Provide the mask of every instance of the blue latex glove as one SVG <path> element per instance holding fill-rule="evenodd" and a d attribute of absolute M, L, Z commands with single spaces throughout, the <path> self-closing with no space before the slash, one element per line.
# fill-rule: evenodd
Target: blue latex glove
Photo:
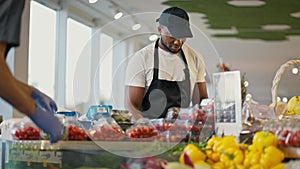
<path fill-rule="evenodd" d="M 55 143 L 56 142 L 62 138 L 63 131 L 63 127 L 58 118 L 54 116 L 54 114 L 46 112 L 37 105 L 35 110 L 34 114 L 33 114 L 29 116 L 34 123 L 41 129 L 45 132 L 49 134 L 50 134 L 50 141 L 51 143 Z"/>
<path fill-rule="evenodd" d="M 32 99 L 36 102 L 37 105 L 44 109 L 48 112 L 48 111 L 54 113 L 57 111 L 57 106 L 54 100 L 52 99 L 48 96 L 37 89 L 35 88 L 33 88 L 33 91 L 31 95 Z"/>

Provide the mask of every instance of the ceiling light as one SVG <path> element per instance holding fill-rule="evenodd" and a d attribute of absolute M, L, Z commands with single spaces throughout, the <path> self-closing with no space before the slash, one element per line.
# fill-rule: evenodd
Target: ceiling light
<path fill-rule="evenodd" d="M 254 7 L 261 6 L 267 4 L 263 1 L 257 0 L 231 0 L 233 1 L 228 1 L 227 3 L 233 6 L 240 7 Z"/>
<path fill-rule="evenodd" d="M 247 87 L 249 86 L 249 82 L 248 81 L 244 81 L 244 86 Z"/>
<path fill-rule="evenodd" d="M 137 30 L 141 28 L 141 25 L 139 24 L 135 24 L 132 26 L 132 30 Z"/>
<path fill-rule="evenodd" d="M 154 34 L 150 36 L 149 39 L 150 41 L 154 41 L 159 37 L 155 34 Z"/>
<path fill-rule="evenodd" d="M 95 3 L 99 0 L 89 0 L 89 3 L 93 4 L 91 3 Z"/>
<path fill-rule="evenodd" d="M 281 98 L 278 96 L 277 98 L 277 102 L 281 102 Z"/>
<path fill-rule="evenodd" d="M 297 12 L 289 14 L 293 17 L 298 18 L 300 18 L 300 12 Z"/>
<path fill-rule="evenodd" d="M 116 19 L 116 20 L 122 17 L 123 15 L 123 13 L 122 12 L 118 12 L 114 15 L 114 19 Z"/>
<path fill-rule="evenodd" d="M 246 95 L 246 99 L 247 101 L 251 100 L 252 96 L 253 95 L 249 93 L 247 94 Z"/>
<path fill-rule="evenodd" d="M 264 30 L 273 31 L 279 31 L 286 30 L 292 28 L 288 25 L 281 25 L 277 24 L 279 25 L 264 25 L 260 27 Z"/>
<path fill-rule="evenodd" d="M 297 75 L 299 71 L 297 66 L 294 66 L 292 69 L 292 74 L 296 75 L 296 73 Z"/>
<path fill-rule="evenodd" d="M 282 100 L 283 102 L 287 103 L 288 101 L 287 97 L 283 97 Z"/>

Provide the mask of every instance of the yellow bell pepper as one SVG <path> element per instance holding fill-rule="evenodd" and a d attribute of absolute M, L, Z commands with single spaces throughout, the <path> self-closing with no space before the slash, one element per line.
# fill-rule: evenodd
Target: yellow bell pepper
<path fill-rule="evenodd" d="M 226 149 L 231 147 L 236 148 L 240 147 L 239 146 L 236 141 L 235 137 L 233 136 L 228 136 L 220 137 L 214 136 L 209 140 L 208 141 L 206 147 L 206 151 L 205 151 L 208 158 L 216 162 L 220 161 L 220 156 L 221 156 L 220 152 Z"/>
<path fill-rule="evenodd" d="M 184 149 L 180 156 L 179 161 L 182 164 L 184 164 L 184 153 L 186 153 L 189 157 L 193 164 L 197 161 L 202 160 L 204 161 L 206 159 L 206 155 L 196 146 L 193 144 L 188 144 Z"/>
<path fill-rule="evenodd" d="M 212 148 L 214 144 L 222 139 L 223 138 L 213 135 L 215 136 L 213 136 L 208 140 L 206 144 L 206 149 L 208 147 Z"/>
<path fill-rule="evenodd" d="M 228 147 L 230 148 L 224 149 L 226 150 L 221 150 L 221 152 L 220 161 L 223 162 L 226 168 L 235 167 L 237 167 L 237 165 L 241 165 L 243 163 L 244 159 L 244 155 L 243 151 L 238 148 Z"/>
<path fill-rule="evenodd" d="M 280 163 L 281 163 L 284 158 L 284 154 L 281 150 L 274 146 L 269 146 L 265 148 L 264 149 L 261 156 L 260 160 L 260 164 L 262 165 L 264 169 L 269 169 L 275 166 Z"/>
<path fill-rule="evenodd" d="M 271 168 L 272 169 L 284 169 L 286 164 L 284 163 L 280 163 Z"/>
<path fill-rule="evenodd" d="M 225 167 L 223 163 L 221 162 L 217 162 L 211 165 L 212 169 L 225 169 Z"/>
<path fill-rule="evenodd" d="M 228 148 L 235 148 L 233 149 L 239 148 L 239 146 L 237 142 L 235 137 L 233 136 L 224 136 L 221 140 L 215 143 L 213 147 L 213 151 L 218 152 L 219 152 Z"/>
<path fill-rule="evenodd" d="M 206 163 L 207 163 L 212 166 L 212 165 L 216 163 L 216 162 L 209 158 L 208 157 L 207 155 Z"/>
<path fill-rule="evenodd" d="M 238 144 L 240 149 L 244 151 L 246 151 L 248 149 L 249 145 L 248 144 L 240 143 Z"/>
<path fill-rule="evenodd" d="M 260 132 L 256 132 L 254 136 L 252 141 L 254 146 L 257 147 L 257 148 L 262 150 L 264 148 L 268 146 L 278 146 L 278 140 L 276 136 L 270 132 L 266 131 L 258 131 Z"/>
<path fill-rule="evenodd" d="M 213 148 L 215 144 L 221 140 L 223 139 L 221 137 L 213 136 L 207 141 L 207 143 L 205 148 L 205 152 L 208 158 L 209 159 L 213 161 L 214 162 L 218 162 L 220 158 L 220 152 L 217 152 L 213 151 Z"/>
<path fill-rule="evenodd" d="M 206 154 L 208 158 L 214 162 L 218 162 L 220 159 L 220 152 L 215 152 L 212 150 L 206 150 Z"/>
<path fill-rule="evenodd" d="M 260 163 L 261 151 L 255 148 L 254 149 L 252 144 L 251 146 L 249 146 L 248 150 L 245 151 L 245 158 L 243 164 L 245 167 L 249 167 Z"/>
<path fill-rule="evenodd" d="M 257 164 L 252 166 L 248 169 L 262 169 L 262 166 L 260 164 Z"/>
<path fill-rule="evenodd" d="M 246 169 L 246 167 L 241 164 L 237 164 L 234 169 Z"/>
<path fill-rule="evenodd" d="M 226 169 L 247 169 L 242 165 L 237 164 L 229 167 L 226 167 Z"/>

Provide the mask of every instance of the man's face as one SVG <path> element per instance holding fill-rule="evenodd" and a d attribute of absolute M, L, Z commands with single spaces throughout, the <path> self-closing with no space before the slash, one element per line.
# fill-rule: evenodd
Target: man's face
<path fill-rule="evenodd" d="M 165 45 L 169 48 L 169 50 L 175 53 L 178 52 L 186 40 L 186 38 L 176 38 L 172 37 L 172 36 L 167 27 L 165 26 L 160 25 L 158 28 L 158 30 L 161 35 L 162 40 Z"/>

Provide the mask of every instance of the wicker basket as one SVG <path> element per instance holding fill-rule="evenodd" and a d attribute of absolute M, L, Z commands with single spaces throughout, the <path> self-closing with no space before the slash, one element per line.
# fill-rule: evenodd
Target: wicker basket
<path fill-rule="evenodd" d="M 282 76 L 286 69 L 291 66 L 294 65 L 300 64 L 300 60 L 290 60 L 288 61 L 282 65 L 280 67 L 277 71 L 275 76 L 273 80 L 273 83 L 271 91 L 272 93 L 272 104 L 274 107 L 275 109 L 277 102 L 277 95 L 278 97 L 277 92 L 278 86 Z"/>

